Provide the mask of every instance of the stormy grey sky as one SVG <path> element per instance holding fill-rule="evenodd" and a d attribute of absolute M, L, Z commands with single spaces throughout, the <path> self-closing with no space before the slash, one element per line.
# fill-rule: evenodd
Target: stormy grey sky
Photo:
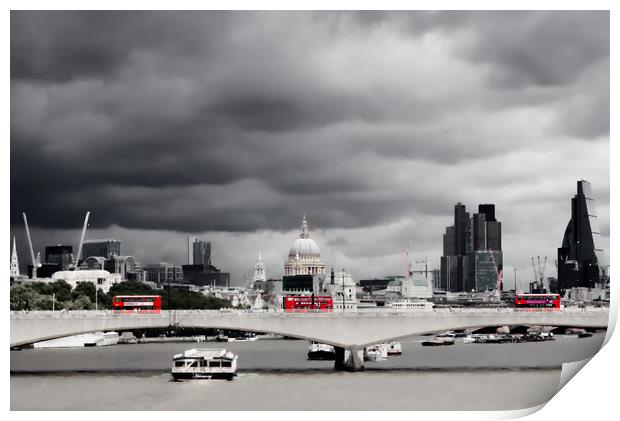
<path fill-rule="evenodd" d="M 212 241 L 214 265 L 232 274 L 232 282 L 240 285 L 252 269 L 256 254 L 262 249 L 269 276 L 281 276 L 290 245 L 297 236 L 302 213 L 306 213 L 327 267 L 346 268 L 357 278 L 401 273 L 399 253 L 408 246 L 416 259 L 425 257 L 438 266 L 444 228 L 452 223 L 453 205 L 460 200 L 473 212 L 479 203 L 496 203 L 496 215 L 502 222 L 507 286 L 512 286 L 512 265 L 520 267 L 519 279 L 533 278 L 528 256 L 555 256 L 570 215 L 570 201 L 579 178 L 592 181 L 605 249 L 609 250 L 609 14 L 605 12 L 155 12 L 55 12 L 11 12 L 11 236 L 16 235 L 22 268 L 27 264 L 26 241 L 20 215 L 27 210 L 36 250 L 55 243 L 77 244 L 85 210 L 93 212 L 87 238 L 114 237 L 123 241 L 122 253 L 133 255 L 142 263 L 185 262 L 187 234 Z"/>

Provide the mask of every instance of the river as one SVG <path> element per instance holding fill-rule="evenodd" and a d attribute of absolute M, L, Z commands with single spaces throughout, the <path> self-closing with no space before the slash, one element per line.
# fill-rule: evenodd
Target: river
<path fill-rule="evenodd" d="M 499 410 L 527 408 L 541 404 L 553 396 L 559 383 L 562 363 L 588 358 L 600 350 L 605 333 L 597 333 L 591 338 L 557 335 L 555 341 L 539 343 L 495 344 L 465 344 L 458 340 L 455 345 L 443 347 L 421 347 L 419 337 L 401 341 L 403 354 L 381 362 L 366 362 L 364 371 L 352 373 L 333 371 L 333 361 L 306 361 L 307 343 L 303 341 L 275 339 L 232 343 L 159 343 L 73 349 L 28 349 L 11 352 L 11 410 Z M 238 376 L 231 382 L 213 381 L 173 382 L 169 373 L 172 355 L 193 347 L 224 347 L 238 354 Z"/>

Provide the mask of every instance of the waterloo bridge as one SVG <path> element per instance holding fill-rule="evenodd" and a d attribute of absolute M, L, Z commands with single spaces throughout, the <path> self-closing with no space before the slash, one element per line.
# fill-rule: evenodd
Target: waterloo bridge
<path fill-rule="evenodd" d="M 382 310 L 326 313 L 286 313 L 281 311 L 261 312 L 202 310 L 174 310 L 151 314 L 118 314 L 107 310 L 97 311 L 50 311 L 10 312 L 10 346 L 14 347 L 70 335 L 101 331 L 119 331 L 150 328 L 185 327 L 224 329 L 276 334 L 333 345 L 336 349 L 336 368 L 354 370 L 363 369 L 363 349 L 370 345 L 428 333 L 488 326 L 542 326 L 596 328 L 606 328 L 608 323 L 608 309 L 576 309 L 557 311 L 520 311 L 512 309 L 434 309 L 430 311 L 417 311 L 399 312 Z"/>

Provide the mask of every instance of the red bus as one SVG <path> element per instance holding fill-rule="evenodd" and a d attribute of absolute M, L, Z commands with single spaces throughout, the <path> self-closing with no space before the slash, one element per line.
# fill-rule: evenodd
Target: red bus
<path fill-rule="evenodd" d="M 551 293 L 545 294 L 522 293 L 520 294 L 516 294 L 515 299 L 515 306 L 518 308 L 541 308 L 560 309 L 560 295 Z"/>
<path fill-rule="evenodd" d="M 116 313 L 159 313 L 161 309 L 161 296 L 157 295 L 119 295 L 113 297 L 112 304 L 113 311 Z"/>
<path fill-rule="evenodd" d="M 301 312 L 316 311 L 331 312 L 333 309 L 333 302 L 331 296 L 316 296 L 313 295 L 309 296 L 285 296 L 283 304 L 284 310 L 287 312 Z"/>

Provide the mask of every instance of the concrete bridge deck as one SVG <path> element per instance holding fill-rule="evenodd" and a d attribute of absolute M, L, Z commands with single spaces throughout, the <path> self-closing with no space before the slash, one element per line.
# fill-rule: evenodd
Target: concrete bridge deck
<path fill-rule="evenodd" d="M 512 309 L 434 309 L 430 311 L 407 311 L 379 310 L 350 312 L 314 313 L 257 312 L 205 310 L 182 310 L 162 311 L 157 314 L 119 314 L 108 311 L 84 311 L 54 312 L 48 311 L 10 312 L 10 346 L 17 346 L 54 338 L 88 332 L 153 328 L 164 328 L 168 326 L 214 328 L 271 333 L 315 341 L 347 349 L 360 349 L 369 345 L 410 336 L 448 330 L 497 325 L 538 325 L 606 328 L 609 319 L 608 308 L 591 308 L 556 311 L 523 311 Z"/>

